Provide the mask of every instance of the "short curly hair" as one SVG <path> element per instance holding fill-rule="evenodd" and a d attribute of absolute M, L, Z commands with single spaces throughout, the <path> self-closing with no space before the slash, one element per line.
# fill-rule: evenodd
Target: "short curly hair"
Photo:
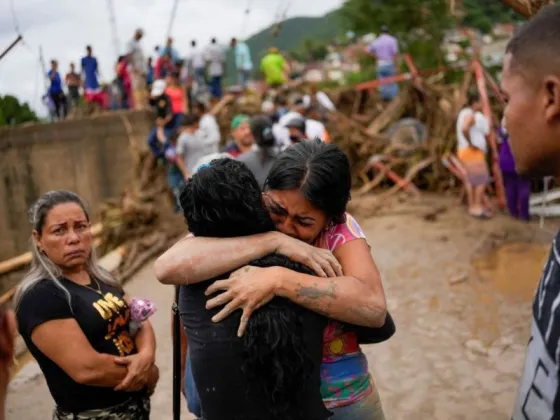
<path fill-rule="evenodd" d="M 261 190 L 254 176 L 244 163 L 228 158 L 212 160 L 208 167 L 201 167 L 198 172 L 189 179 L 180 195 L 180 203 L 189 229 L 195 236 L 212 237 L 235 237 L 252 235 L 271 231 L 276 228 L 262 202 Z"/>

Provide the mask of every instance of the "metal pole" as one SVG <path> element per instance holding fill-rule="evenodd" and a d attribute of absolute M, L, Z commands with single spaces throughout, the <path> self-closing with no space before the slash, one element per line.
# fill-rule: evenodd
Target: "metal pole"
<path fill-rule="evenodd" d="M 174 0 L 174 1 L 171 13 L 170 20 L 168 26 L 167 33 L 167 37 L 168 39 L 171 35 L 172 29 L 174 22 L 177 10 L 178 4 L 178 0 Z"/>
<path fill-rule="evenodd" d="M 112 0 L 107 0 L 107 4 L 109 13 L 109 17 L 112 35 L 113 41 L 113 46 L 115 50 L 115 57 L 119 57 L 120 55 L 120 48 L 118 35 L 117 30 L 116 21 L 113 3 Z"/>
<path fill-rule="evenodd" d="M 22 35 L 18 35 L 18 37 L 3 51 L 0 55 L 0 60 L 5 56 L 7 55 L 10 50 L 14 48 L 17 44 L 18 43 L 23 39 Z"/>
<path fill-rule="evenodd" d="M 50 83 L 47 76 L 47 72 L 46 65 L 44 59 L 42 47 L 41 45 L 39 48 L 39 58 L 41 65 L 43 76 L 45 88 L 47 91 Z"/>

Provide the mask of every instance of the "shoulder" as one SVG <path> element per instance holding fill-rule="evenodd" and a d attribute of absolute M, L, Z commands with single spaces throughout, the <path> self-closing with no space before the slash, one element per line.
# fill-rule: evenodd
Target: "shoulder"
<path fill-rule="evenodd" d="M 349 213 L 345 213 L 345 222 L 333 226 L 325 231 L 318 239 L 318 246 L 325 249 L 332 251 L 341 246 L 356 239 L 366 239 L 366 236 L 358 222 Z"/>
<path fill-rule="evenodd" d="M 23 335 L 30 335 L 34 327 L 42 323 L 50 320 L 68 318 L 72 318 L 72 311 L 70 303 L 64 290 L 60 289 L 52 280 L 46 279 L 38 282 L 32 288 L 28 289 L 22 297 L 17 309 L 16 315 L 20 332 Z"/>

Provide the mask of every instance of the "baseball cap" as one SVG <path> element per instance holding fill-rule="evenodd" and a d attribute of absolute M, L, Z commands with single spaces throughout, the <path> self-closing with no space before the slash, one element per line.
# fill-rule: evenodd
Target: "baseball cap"
<path fill-rule="evenodd" d="M 163 94 L 166 88 L 166 84 L 165 80 L 163 80 L 159 79 L 154 82 L 152 88 L 151 92 L 151 96 L 159 96 Z"/>
<path fill-rule="evenodd" d="M 237 114 L 233 119 L 231 125 L 231 129 L 234 130 L 239 127 L 242 123 L 249 122 L 250 122 L 250 118 L 248 115 L 244 114 Z"/>
<path fill-rule="evenodd" d="M 296 117 L 287 122 L 284 126 L 288 128 L 293 128 L 297 129 L 303 133 L 305 133 L 306 129 L 306 123 L 304 118 L 302 117 Z"/>

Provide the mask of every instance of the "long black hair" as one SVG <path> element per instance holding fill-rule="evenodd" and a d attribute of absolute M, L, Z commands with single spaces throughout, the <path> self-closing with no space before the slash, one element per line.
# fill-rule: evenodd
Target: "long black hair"
<path fill-rule="evenodd" d="M 350 165 L 347 157 L 337 145 L 325 143 L 318 139 L 314 139 L 294 144 L 281 153 L 275 162 L 268 175 L 265 185 L 265 189 L 276 190 L 300 190 L 304 197 L 310 202 L 312 206 L 324 212 L 328 219 L 335 223 L 344 223 L 344 216 L 347 204 L 350 199 L 351 181 Z"/>
<path fill-rule="evenodd" d="M 298 416 L 290 413 L 298 404 L 312 372 L 313 363 L 305 348 L 301 318 L 304 309 L 283 298 L 274 298 L 270 303 L 255 311 L 250 318 L 243 339 L 243 362 L 241 369 L 249 384 L 248 395 L 264 395 L 270 414 L 269 420 L 301 420 Z M 227 158 L 215 160 L 198 171 L 187 183 L 180 196 L 181 206 L 190 231 L 196 236 L 221 237 L 236 237 L 256 234 L 274 230 L 275 226 L 262 202 L 261 190 L 254 176 L 244 163 Z M 309 268 L 291 261 L 286 257 L 275 253 L 250 263 L 262 267 L 281 266 L 303 273 L 315 275 Z"/>

